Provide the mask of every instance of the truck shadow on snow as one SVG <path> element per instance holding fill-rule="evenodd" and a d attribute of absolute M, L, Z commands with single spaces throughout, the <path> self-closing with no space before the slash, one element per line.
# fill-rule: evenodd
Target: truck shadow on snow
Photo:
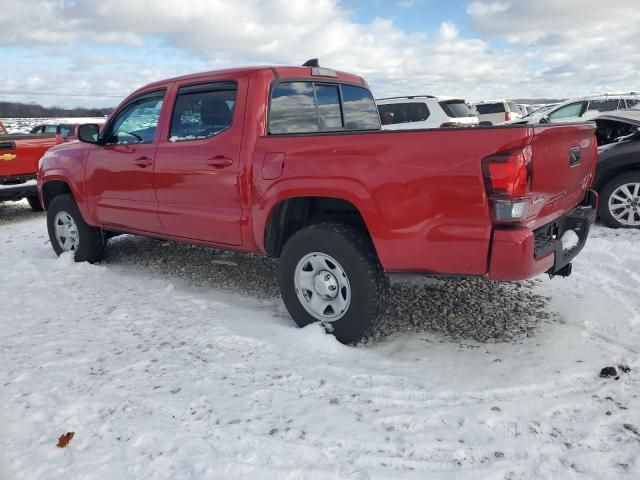
<path fill-rule="evenodd" d="M 34 212 L 29 206 L 25 199 L 18 202 L 9 201 L 5 202 L 0 202 L 0 226 L 40 217 L 45 218 L 45 214 L 42 212 Z"/>
<path fill-rule="evenodd" d="M 365 343 L 376 342 L 395 334 L 430 332 L 457 340 L 474 340 L 482 342 L 498 342 L 511 341 L 533 335 L 538 323 L 551 318 L 546 308 L 548 299 L 534 292 L 534 281 L 507 283 L 500 283 L 478 278 L 457 279 L 409 278 L 392 278 L 387 312 L 371 332 Z M 200 287 L 227 290 L 239 294 L 246 294 L 260 298 L 280 298 L 276 277 L 277 260 L 252 255 L 218 250 L 204 247 L 142 237 L 123 235 L 110 240 L 106 262 L 114 264 L 127 264 L 141 266 L 163 274 L 177 275 L 188 284 Z"/>

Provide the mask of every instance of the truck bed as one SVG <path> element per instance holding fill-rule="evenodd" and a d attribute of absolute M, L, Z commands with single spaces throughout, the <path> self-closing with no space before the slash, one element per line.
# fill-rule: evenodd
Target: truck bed
<path fill-rule="evenodd" d="M 0 136 L 0 178 L 19 176 L 30 174 L 36 175 L 39 160 L 49 148 L 61 142 L 61 137 L 59 138 L 54 134 L 4 134 Z"/>
<path fill-rule="evenodd" d="M 482 161 L 487 156 L 530 145 L 532 149 L 532 190 L 528 216 L 522 228 L 529 232 L 566 214 L 581 201 L 591 180 L 595 161 L 594 127 L 591 123 L 559 126 L 537 126 L 523 125 L 470 128 L 437 129 L 328 134 L 267 136 L 258 139 L 255 154 L 258 159 L 268 152 L 287 152 L 283 179 L 272 183 L 254 175 L 257 190 L 267 196 L 288 194 L 285 189 L 304 184 L 305 195 L 336 195 L 344 193 L 364 217 L 385 271 L 399 272 L 425 272 L 467 275 L 488 275 L 493 233 L 501 226 L 493 224 L 483 177 Z M 571 148 L 579 149 L 580 161 L 575 167 L 569 165 Z"/>

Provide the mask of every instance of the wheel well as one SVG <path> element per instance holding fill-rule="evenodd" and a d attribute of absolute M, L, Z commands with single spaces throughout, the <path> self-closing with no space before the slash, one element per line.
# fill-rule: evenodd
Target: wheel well
<path fill-rule="evenodd" d="M 343 199 L 327 197 L 298 197 L 285 200 L 276 205 L 272 210 L 265 231 L 265 248 L 268 255 L 278 257 L 288 239 L 297 231 L 306 225 L 313 223 L 328 222 L 326 221 L 345 223 L 364 233 L 370 239 L 370 235 L 362 215 L 353 204 Z"/>
<path fill-rule="evenodd" d="M 633 163 L 619 166 L 611 169 L 607 171 L 605 176 L 598 180 L 594 187 L 597 191 L 601 191 L 602 188 L 612 179 L 616 176 L 623 173 L 640 172 L 640 163 Z"/>
<path fill-rule="evenodd" d="M 55 197 L 60 195 L 67 194 L 72 195 L 71 189 L 66 182 L 59 180 L 53 180 L 46 182 L 43 186 L 43 196 L 44 208 L 47 209 L 50 203 Z"/>

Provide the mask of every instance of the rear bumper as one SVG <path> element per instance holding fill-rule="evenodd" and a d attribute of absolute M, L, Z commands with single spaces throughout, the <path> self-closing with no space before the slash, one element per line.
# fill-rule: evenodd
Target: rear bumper
<path fill-rule="evenodd" d="M 568 266 L 573 259 L 578 255 L 585 245 L 591 225 L 595 223 L 598 197 L 594 191 L 588 190 L 581 204 L 565 215 L 548 224 L 533 231 L 525 228 L 519 229 L 498 229 L 494 230 L 489 270 L 489 277 L 496 280 L 522 280 L 534 277 L 545 272 L 551 275 L 561 274 L 562 269 Z M 560 239 L 567 230 L 574 230 L 579 239 L 577 245 L 565 252 Z"/>
<path fill-rule="evenodd" d="M 5 177 L 0 177 L 0 201 L 4 201 L 17 200 L 34 195 L 38 193 L 37 189 L 36 174 L 30 174 L 28 175 L 11 176 Z"/>

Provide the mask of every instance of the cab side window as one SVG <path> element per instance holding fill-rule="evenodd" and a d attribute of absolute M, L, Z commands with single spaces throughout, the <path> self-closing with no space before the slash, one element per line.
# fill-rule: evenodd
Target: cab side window
<path fill-rule="evenodd" d="M 178 91 L 171 122 L 169 137 L 169 141 L 173 142 L 206 139 L 218 134 L 232 126 L 234 108 L 237 94 L 237 84 L 233 82 L 215 82 L 206 84 L 187 86 L 181 87 Z"/>
<path fill-rule="evenodd" d="M 105 138 L 107 144 L 148 144 L 153 142 L 158 123 L 165 92 L 163 91 L 143 95 L 133 100 L 119 112 L 111 123 Z"/>

